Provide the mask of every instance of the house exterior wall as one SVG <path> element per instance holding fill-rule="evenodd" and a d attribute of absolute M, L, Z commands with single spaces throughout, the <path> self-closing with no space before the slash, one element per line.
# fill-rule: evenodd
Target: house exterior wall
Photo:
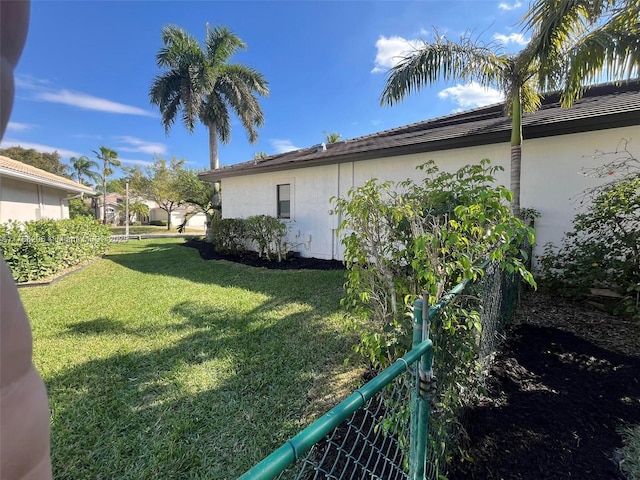
<path fill-rule="evenodd" d="M 329 259 L 342 259 L 342 248 L 334 233 L 341 219 L 331 213 L 332 205 L 329 199 L 333 196 L 345 196 L 351 187 L 363 185 L 370 177 L 383 181 L 400 181 L 411 178 L 418 182 L 424 174 L 414 167 L 433 159 L 442 171 L 454 171 L 468 163 L 475 163 L 484 158 L 489 158 L 493 165 L 501 165 L 505 170 L 497 174 L 496 182 L 509 187 L 510 148 L 508 143 L 497 144 L 368 160 L 316 167 L 300 168 L 284 171 L 234 177 L 222 179 L 223 203 L 223 218 L 245 218 L 252 215 L 264 214 L 277 216 L 277 184 L 291 184 L 291 219 L 285 222 L 290 226 L 289 240 L 301 256 Z M 547 241 L 559 245 L 564 233 L 571 229 L 571 222 L 580 205 L 578 197 L 585 189 L 606 181 L 585 176 L 580 173 L 582 168 L 593 168 L 613 159 L 593 157 L 596 151 L 615 151 L 622 138 L 629 140 L 628 148 L 636 158 L 640 158 L 640 127 L 625 127 L 584 133 L 525 140 L 522 149 L 521 206 L 538 209 L 542 217 L 536 220 L 537 243 L 534 254 L 541 254 Z"/>
<path fill-rule="evenodd" d="M 65 191 L 11 178 L 0 177 L 0 224 L 10 220 L 23 221 L 31 221 L 43 218 L 58 219 L 69 218 L 68 203 L 66 199 L 67 195 Z"/>

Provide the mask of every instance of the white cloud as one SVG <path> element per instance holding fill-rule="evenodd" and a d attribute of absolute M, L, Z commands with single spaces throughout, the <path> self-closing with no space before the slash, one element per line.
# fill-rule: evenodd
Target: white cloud
<path fill-rule="evenodd" d="M 276 153 L 285 153 L 291 151 L 300 149 L 300 147 L 295 146 L 290 140 L 286 139 L 271 139 L 270 142 L 273 147 L 276 151 Z"/>
<path fill-rule="evenodd" d="M 527 39 L 520 33 L 513 33 L 506 35 L 497 33 L 493 35 L 493 39 L 498 41 L 506 45 L 507 44 L 512 43 L 520 45 L 525 45 L 530 41 Z"/>
<path fill-rule="evenodd" d="M 458 85 L 445 89 L 438 93 L 438 97 L 443 100 L 448 99 L 452 99 L 459 107 L 466 108 L 472 108 L 479 107 L 503 101 L 504 98 L 501 92 L 492 88 L 486 88 L 474 82 L 464 85 Z"/>
<path fill-rule="evenodd" d="M 35 125 L 31 124 L 16 122 L 12 122 L 10 121 L 7 126 L 7 130 L 12 131 L 27 131 L 32 129 Z"/>
<path fill-rule="evenodd" d="M 35 99 L 47 102 L 64 104 L 88 110 L 122 114 L 137 115 L 155 117 L 155 113 L 133 106 L 127 105 L 80 92 L 75 92 L 65 89 L 54 91 L 43 91 L 35 94 Z"/>
<path fill-rule="evenodd" d="M 152 155 L 164 155 L 167 151 L 167 147 L 165 144 L 145 141 L 135 137 L 129 136 L 120 136 L 116 140 L 126 145 L 117 147 L 116 150 L 128 152 L 133 152 L 144 153 Z"/>
<path fill-rule="evenodd" d="M 501 2 L 498 6 L 498 8 L 502 10 L 509 11 L 519 8 L 523 5 L 520 1 L 516 1 L 515 3 L 511 4 L 509 4 L 505 2 Z"/>
<path fill-rule="evenodd" d="M 408 40 L 398 36 L 386 37 L 381 35 L 375 44 L 377 51 L 375 62 L 375 66 L 370 73 L 380 73 L 385 72 L 399 63 L 402 59 L 412 52 L 422 43 L 417 39 Z"/>
<path fill-rule="evenodd" d="M 61 148 L 36 143 L 26 142 L 10 139 L 4 139 L 0 145 L 1 148 L 7 148 L 15 146 L 19 146 L 25 149 L 33 149 L 40 152 L 48 153 L 52 153 L 56 151 L 63 158 L 78 157 L 83 155 L 77 152 Z"/>
<path fill-rule="evenodd" d="M 144 166 L 150 166 L 155 162 L 147 160 L 129 159 L 118 157 L 118 160 L 124 164 L 130 164 Z"/>

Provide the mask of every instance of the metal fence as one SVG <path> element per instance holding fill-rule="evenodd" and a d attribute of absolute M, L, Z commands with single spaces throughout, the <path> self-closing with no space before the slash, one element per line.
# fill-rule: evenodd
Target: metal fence
<path fill-rule="evenodd" d="M 446 462 L 463 432 L 463 409 L 484 380 L 505 325 L 512 317 L 518 295 L 519 282 L 490 263 L 481 281 L 474 284 L 468 281 L 458 284 L 435 305 L 425 310 L 423 300 L 416 300 L 413 311 L 413 349 L 304 430 L 284 444 L 242 476 L 241 480 L 288 479 L 408 479 L 412 480 L 435 479 L 446 472 Z M 482 331 L 460 330 L 473 345 L 473 351 L 461 353 L 468 360 L 473 354 L 473 361 L 461 368 L 458 347 L 461 338 L 449 338 L 442 333 L 444 319 L 450 320 L 457 307 L 480 315 Z M 438 389 L 432 370 L 433 363 L 438 367 Z M 450 366 L 450 371 L 444 371 L 443 366 Z"/>

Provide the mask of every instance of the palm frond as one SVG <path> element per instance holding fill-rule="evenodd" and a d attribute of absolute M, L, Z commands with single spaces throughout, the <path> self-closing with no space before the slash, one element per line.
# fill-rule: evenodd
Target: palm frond
<path fill-rule="evenodd" d="M 237 36 L 227 28 L 222 26 L 217 26 L 211 29 L 207 29 L 207 33 L 205 41 L 206 53 L 207 59 L 210 64 L 217 65 L 225 64 L 233 55 L 237 51 L 241 49 L 243 50 L 247 48 L 246 44 Z"/>
<path fill-rule="evenodd" d="M 385 87 L 380 99 L 381 104 L 392 105 L 400 101 L 406 96 L 440 80 L 449 81 L 454 79 L 466 81 L 474 80 L 484 86 L 489 86 L 500 82 L 508 58 L 490 48 L 474 43 L 469 38 L 462 38 L 460 44 L 450 41 L 444 37 L 438 37 L 435 43 L 424 42 L 410 54 L 404 58 L 388 72 Z"/>

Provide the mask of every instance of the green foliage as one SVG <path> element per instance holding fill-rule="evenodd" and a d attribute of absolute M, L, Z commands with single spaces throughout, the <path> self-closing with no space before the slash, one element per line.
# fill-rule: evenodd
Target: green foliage
<path fill-rule="evenodd" d="M 246 233 L 246 222 L 244 219 L 232 218 L 226 219 L 213 219 L 211 226 L 213 237 L 213 243 L 215 250 L 221 253 L 240 254 L 244 253 L 246 249 L 247 238 Z"/>
<path fill-rule="evenodd" d="M 69 215 L 71 219 L 74 219 L 81 216 L 88 216 L 92 218 L 94 217 L 94 210 L 91 205 L 91 204 L 86 202 L 83 198 L 72 198 L 68 200 L 69 210 Z"/>
<path fill-rule="evenodd" d="M 72 178 L 70 171 L 70 167 L 66 164 L 61 162 L 61 158 L 57 151 L 52 153 L 39 152 L 34 149 L 26 149 L 19 146 L 4 149 L 0 149 L 0 155 L 5 156 L 17 161 L 21 162 L 57 175 L 63 176 L 68 178 Z"/>
<path fill-rule="evenodd" d="M 47 277 L 67 268 L 104 253 L 109 243 L 110 233 L 108 227 L 101 225 L 94 219 L 85 216 L 81 216 L 74 219 L 56 220 L 40 220 L 21 223 L 13 221 L 0 225 L 0 251 L 12 272 L 14 279 L 20 282 L 24 282 Z"/>
<path fill-rule="evenodd" d="M 619 433 L 623 436 L 623 446 L 619 452 L 621 457 L 620 464 L 620 468 L 627 476 L 628 480 L 640 480 L 640 425 L 633 426 L 626 426 L 619 429 Z"/>
<path fill-rule="evenodd" d="M 640 219 L 640 175 L 630 175 L 620 180 L 611 182 L 587 193 L 588 206 L 585 212 L 577 214 L 574 218 L 572 231 L 566 234 L 559 249 L 551 244 L 546 245 L 544 254 L 540 259 L 542 278 L 549 284 L 566 286 L 580 293 L 592 287 L 604 287 L 616 289 L 626 297 L 615 309 L 616 313 L 633 316 L 638 314 L 638 292 L 640 288 L 640 231 L 638 227 Z"/>
<path fill-rule="evenodd" d="M 149 223 L 149 225 L 156 226 L 167 226 L 168 224 L 169 223 L 165 220 L 150 220 Z"/>
<path fill-rule="evenodd" d="M 511 215 L 507 205 L 511 198 L 510 192 L 501 186 L 494 186 L 494 174 L 500 167 L 491 166 L 487 159 L 478 164 L 466 166 L 454 173 L 440 172 L 433 162 L 420 166 L 426 175 L 421 185 L 409 180 L 396 185 L 390 182 L 379 183 L 374 179 L 349 192 L 349 198 L 335 199 L 337 211 L 345 218 L 341 225 L 348 276 L 343 304 L 355 317 L 367 321 L 358 323 L 362 336 L 360 351 L 378 366 L 385 366 L 407 351 L 411 342 L 410 320 L 405 314 L 408 305 L 423 292 L 428 292 L 430 304 L 436 303 L 446 291 L 464 279 L 475 280 L 483 274 L 482 265 L 486 259 L 497 262 L 510 273 L 517 273 L 533 285 L 533 278 L 523 265 L 522 254 L 527 255 L 519 247 L 525 239 L 533 242 L 533 230 Z M 462 327 L 452 324 L 447 327 L 452 335 Z"/>
<path fill-rule="evenodd" d="M 258 253 L 260 257 L 264 256 L 267 260 L 271 260 L 275 257 L 279 263 L 285 258 L 289 246 L 285 239 L 288 229 L 286 224 L 274 217 L 266 215 L 258 215 L 247 218 L 245 222 L 246 234 L 249 239 L 255 242 L 258 248 Z"/>
<path fill-rule="evenodd" d="M 385 368 L 412 347 L 412 315 L 407 312 L 415 299 L 426 292 L 430 306 L 441 300 L 444 294 L 461 281 L 473 281 L 483 276 L 486 261 L 490 260 L 511 275 L 517 274 L 534 286 L 533 277 L 523 264 L 527 254 L 520 247 L 525 240 L 533 243 L 533 230 L 511 214 L 509 207 L 511 193 L 502 186 L 495 186 L 494 173 L 499 169 L 483 159 L 478 165 L 468 165 L 454 173 L 440 172 L 432 161 L 420 166 L 426 176 L 420 184 L 410 180 L 397 184 L 370 180 L 363 186 L 349 191 L 348 198 L 335 199 L 336 209 L 344 218 L 341 227 L 347 268 L 346 297 L 341 301 L 351 314 L 352 324 L 359 333 L 362 341 L 355 348 L 378 368 Z M 482 328 L 476 291 L 440 311 L 431 328 L 431 335 L 434 345 L 434 368 L 438 377 L 438 392 L 434 399 L 434 414 L 431 419 L 429 440 L 438 471 L 450 459 L 460 431 L 457 418 L 461 409 L 479 395 L 482 365 L 478 359 Z"/>

